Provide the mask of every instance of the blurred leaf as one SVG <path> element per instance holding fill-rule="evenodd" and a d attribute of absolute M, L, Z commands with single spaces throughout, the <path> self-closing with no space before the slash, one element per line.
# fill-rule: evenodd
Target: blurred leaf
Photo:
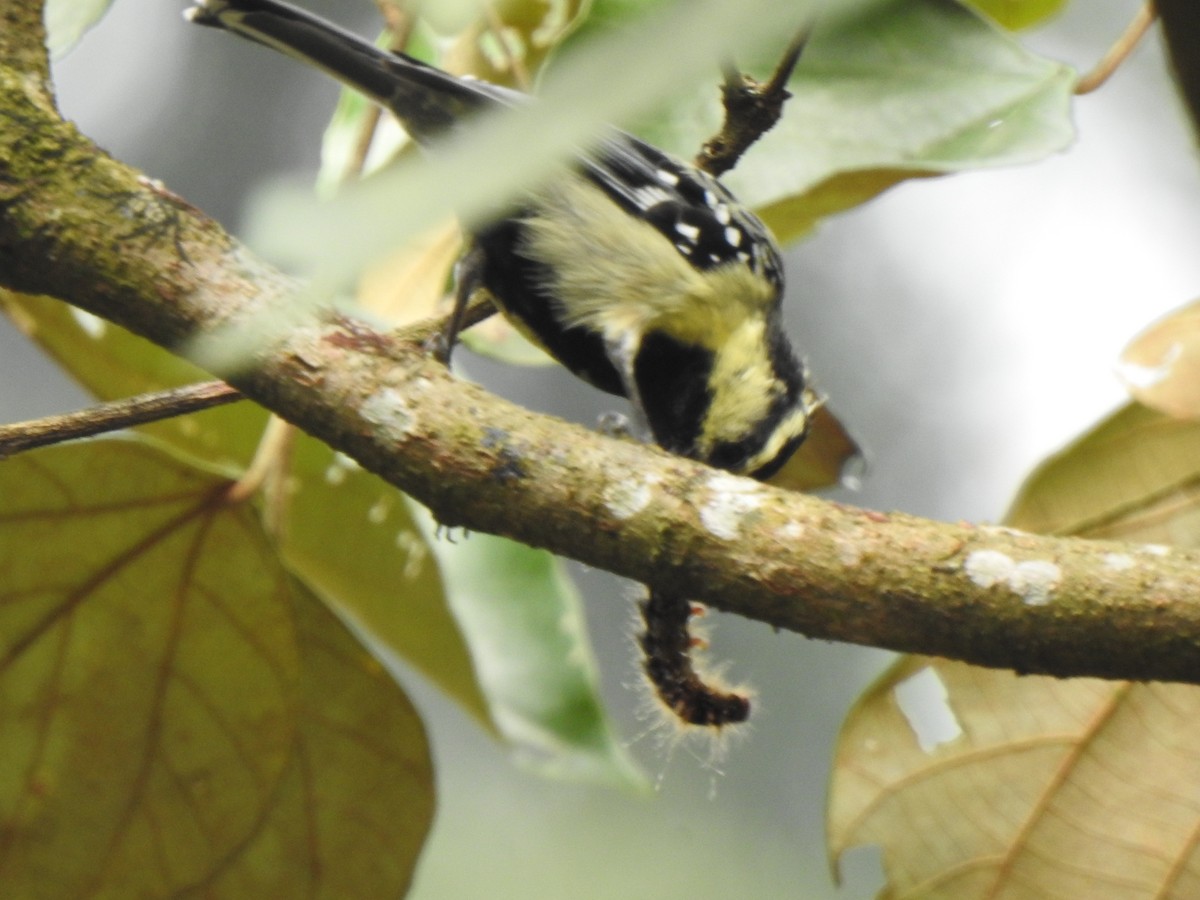
<path fill-rule="evenodd" d="M 749 151 L 743 165 L 724 178 L 744 202 L 756 208 L 784 242 L 804 234 L 822 217 L 860 203 L 908 177 L 1035 161 L 1066 147 L 1074 137 L 1069 113 L 1075 75 L 1068 67 L 1034 55 L 953 0 L 890 0 L 867 5 L 859 15 L 835 21 L 832 28 L 817 28 L 791 82 L 792 97 L 779 124 Z M 720 125 L 715 88 L 708 87 L 642 132 L 653 141 L 689 157 Z M 754 71 L 770 72 L 775 59 L 755 60 Z"/>
<path fill-rule="evenodd" d="M 1134 398 L 1145 404 L 1169 415 L 1181 418 L 1200 418 L 1200 303 L 1194 302 L 1153 324 L 1133 340 L 1122 353 L 1118 371 Z"/>
<path fill-rule="evenodd" d="M 968 5 L 982 12 L 1004 27 L 1013 30 L 1023 29 L 1043 22 L 1058 14 L 1066 5 L 1067 0 L 962 0 Z"/>
<path fill-rule="evenodd" d="M 458 34 L 455 41 L 443 54 L 439 64 L 455 74 L 468 74 L 495 83 L 527 90 L 550 54 L 577 25 L 589 6 L 588 0 L 562 0 L 553 4 L 541 0 L 500 0 Z"/>
<path fill-rule="evenodd" d="M 1134 402 L 1122 408 L 1060 452 L 1047 459 L 1026 479 L 1005 519 L 1013 527 L 1045 534 L 1074 534 L 1084 537 L 1196 546 L 1200 532 L 1200 480 L 1196 475 L 1200 458 L 1200 423 L 1171 418 Z"/>
<path fill-rule="evenodd" d="M 212 895 L 221 898 L 282 897 L 348 898 L 401 897 L 406 890 L 431 823 L 434 801 L 432 765 L 422 724 L 407 697 L 326 608 L 300 585 L 294 585 L 296 621 L 302 661 L 299 716 L 294 748 L 267 817 L 237 860 L 214 879 Z"/>
<path fill-rule="evenodd" d="M 209 374 L 124 329 L 53 298 L 19 294 L 0 290 L 0 308 L 20 331 L 35 342 L 75 380 L 99 399 L 112 400 L 211 379 Z M 248 401 L 144 426 L 140 432 L 164 441 L 195 457 L 223 466 L 243 465 L 251 458 L 267 419 L 267 412 Z"/>
<path fill-rule="evenodd" d="M 853 464 L 862 460 L 860 447 L 827 405 L 821 405 L 812 416 L 809 435 L 794 455 L 768 483 L 781 488 L 798 491 L 812 491 L 841 484 Z"/>
<path fill-rule="evenodd" d="M 441 311 L 443 297 L 447 297 L 451 270 L 462 249 L 462 239 L 457 223 L 449 222 L 443 226 L 429 232 L 369 268 L 361 277 L 357 298 L 362 307 L 386 318 L 390 324 L 399 327 L 432 317 Z M 447 302 L 445 312 L 450 312 Z"/>
<path fill-rule="evenodd" d="M 0 463 L 0 644 L 0 758 L 5 761 L 0 785 L 0 867 L 7 896 L 167 896 L 212 878 L 253 838 L 276 796 L 294 741 L 299 663 L 287 580 L 250 510 L 221 503 L 227 481 L 172 460 L 156 449 L 131 441 L 101 441 L 56 447 L 15 457 Z"/>
<path fill-rule="evenodd" d="M 380 114 L 374 104 L 361 94 L 347 88 L 342 88 L 331 119 L 322 136 L 321 151 L 321 164 L 317 174 L 316 187 L 318 194 L 324 197 L 332 196 L 343 182 L 356 176 L 369 174 L 384 164 L 410 142 L 407 137 L 390 114 Z M 363 155 L 362 142 L 367 139 L 369 131 L 371 140 L 368 151 Z M 356 171 L 361 162 L 361 172 Z"/>
<path fill-rule="evenodd" d="M 385 659 L 396 655 L 417 669 L 490 728 L 490 718 L 464 639 L 446 603 L 436 562 L 420 530 L 413 521 L 399 491 L 313 438 L 298 436 L 292 458 L 292 483 L 282 549 L 285 563 L 361 634 L 365 642 Z"/>
<path fill-rule="evenodd" d="M 47 31 L 47 44 L 53 59 L 62 59 L 78 42 L 84 33 L 94 25 L 107 11 L 113 0 L 47 0 L 44 12 L 44 19 Z"/>
<path fill-rule="evenodd" d="M 644 780 L 613 733 L 599 696 L 595 665 L 588 645 L 580 599 L 558 560 L 545 552 L 486 534 L 465 534 L 456 539 L 435 539 L 437 527 L 426 510 L 412 503 L 411 510 L 441 564 L 451 604 L 468 641 L 483 690 L 489 699 L 494 720 L 502 733 L 522 751 L 521 759 L 546 775 L 641 787 Z"/>
<path fill-rule="evenodd" d="M 888 884 L 881 896 L 955 899 L 1073 897 L 1161 900 L 1195 898 L 1200 874 L 1194 839 L 1200 820 L 1200 689 L 1175 685 L 1133 685 L 1088 679 L 1065 680 L 980 669 L 956 662 L 910 657 L 900 661 L 859 700 L 842 731 L 836 756 L 828 824 L 831 858 L 836 871 L 839 856 L 852 845 L 882 843 Z"/>

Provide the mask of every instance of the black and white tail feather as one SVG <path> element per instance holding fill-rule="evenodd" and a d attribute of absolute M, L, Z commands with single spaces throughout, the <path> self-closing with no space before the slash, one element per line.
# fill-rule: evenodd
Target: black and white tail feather
<path fill-rule="evenodd" d="M 780 321 L 783 269 L 777 246 L 765 226 L 710 175 L 624 132 L 609 128 L 571 167 L 525 197 L 511 213 L 474 229 L 471 246 L 456 270 L 455 310 L 444 337 L 447 357 L 471 294 L 483 290 L 516 326 L 574 373 L 604 391 L 628 398 L 646 421 L 656 442 L 666 450 L 739 474 L 764 479 L 778 471 L 805 438 L 815 401 Z M 401 53 L 389 52 L 310 14 L 274 0 L 201 0 L 186 14 L 195 23 L 227 30 L 321 69 L 393 112 L 416 141 L 427 146 L 479 111 L 526 102 L 525 95 L 481 81 L 456 77 Z M 689 601 L 656 589 L 643 604 L 645 672 L 664 704 L 685 724 L 716 729 L 746 720 L 751 708 L 747 696 L 712 686 L 694 670 Z"/>

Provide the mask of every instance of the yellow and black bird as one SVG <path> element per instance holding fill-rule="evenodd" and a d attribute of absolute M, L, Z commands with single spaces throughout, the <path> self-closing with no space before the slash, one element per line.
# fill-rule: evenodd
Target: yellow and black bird
<path fill-rule="evenodd" d="M 738 474 L 764 480 L 779 470 L 804 440 L 816 404 L 781 323 L 782 265 L 777 245 L 765 226 L 709 174 L 624 132 L 610 128 L 569 167 L 523 197 L 502 218 L 473 227 L 469 248 L 456 269 L 456 317 L 476 290 L 485 289 L 505 315 L 564 366 L 599 389 L 628 398 L 644 418 L 656 442 L 666 450 Z M 201 0 L 187 12 L 191 21 L 233 32 L 320 68 L 392 112 L 415 140 L 426 145 L 478 111 L 527 101 L 526 95 L 481 81 L 454 76 L 401 53 L 387 51 L 306 12 L 273 0 Z M 686 602 L 654 591 L 643 607 L 648 629 L 640 640 L 647 655 L 646 672 L 664 701 L 683 719 L 697 725 L 721 725 L 746 718 L 750 702 L 740 695 L 708 689 L 691 668 L 686 624 L 690 608 Z"/>

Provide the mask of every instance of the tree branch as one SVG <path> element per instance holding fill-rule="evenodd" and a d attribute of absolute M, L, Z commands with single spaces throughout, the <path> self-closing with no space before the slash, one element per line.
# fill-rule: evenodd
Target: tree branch
<path fill-rule="evenodd" d="M 412 339 L 380 334 L 351 319 L 314 317 L 256 355 L 251 370 L 227 379 L 247 396 L 337 448 L 422 502 L 445 523 L 505 536 L 694 597 L 718 608 L 812 636 L 944 656 L 1026 672 L 1200 682 L 1200 558 L 1195 553 L 1024 534 L 1005 529 L 938 523 L 900 514 L 882 515 L 772 488 L 525 410 L 453 377 Z M 34 36 L 0 31 L 0 282 L 13 290 L 57 296 L 172 349 L 186 338 L 285 306 L 298 285 L 257 259 L 196 210 L 102 152 L 54 113 L 41 82 L 12 67 L 29 59 L 7 46 Z M 0 22 L 13 23 L 22 4 L 0 0 Z"/>

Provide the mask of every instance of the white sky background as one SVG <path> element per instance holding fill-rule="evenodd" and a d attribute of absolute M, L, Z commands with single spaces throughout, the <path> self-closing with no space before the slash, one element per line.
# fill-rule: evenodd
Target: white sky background
<path fill-rule="evenodd" d="M 1150 320 L 1200 294 L 1200 167 L 1154 33 L 1128 66 L 1103 90 L 1076 103 L 1080 143 L 1065 154 L 1034 166 L 916 182 L 828 223 L 790 255 L 789 327 L 831 402 L 869 450 L 872 468 L 852 502 L 950 519 L 997 519 L 1029 468 L 1124 399 L 1112 366 L 1123 344 Z M 838 721 L 881 657 L 720 617 L 715 650 L 761 690 L 763 708 L 749 742 L 735 749 L 709 801 L 709 774 L 686 755 L 668 764 L 644 741 L 636 750 L 651 770 L 668 772 L 661 797 L 651 803 L 543 782 L 515 771 L 496 749 L 427 691 L 414 692 L 431 720 L 444 804 L 415 895 L 424 898 L 468 896 L 466 885 L 484 878 L 491 897 L 568 896 L 571 885 L 612 896 L 733 896 L 707 863 L 736 835 L 744 896 L 832 898 L 820 843 L 824 780 Z M 234 227 L 249 184 L 270 173 L 315 171 L 318 138 L 335 95 L 333 85 L 307 76 L 284 82 L 266 53 L 182 24 L 182 2 L 118 0 L 111 14 L 58 69 L 62 109 L 103 146 Z M 609 699 L 628 735 L 639 731 L 624 684 L 632 678 L 628 611 L 610 577 L 586 576 L 590 616 Z M 82 399 L 0 325 L 0 419 L 8 421 L 73 407 Z M 1140 2 L 1077 2 L 1064 18 L 1025 41 L 1040 52 L 1085 67 L 1097 59 Z M 525 372 L 480 362 L 471 371 L 487 384 L 503 379 L 505 392 L 586 420 L 614 404 L 554 371 Z M 355 28 L 347 3 L 307 4 Z M 871 893 L 870 874 L 852 878 L 846 898 Z M 661 849 L 661 883 L 646 880 L 644 864 Z M 368 34 L 375 27 L 365 2 L 356 26 Z M 612 871 L 617 857 L 633 881 L 635 892 Z"/>

